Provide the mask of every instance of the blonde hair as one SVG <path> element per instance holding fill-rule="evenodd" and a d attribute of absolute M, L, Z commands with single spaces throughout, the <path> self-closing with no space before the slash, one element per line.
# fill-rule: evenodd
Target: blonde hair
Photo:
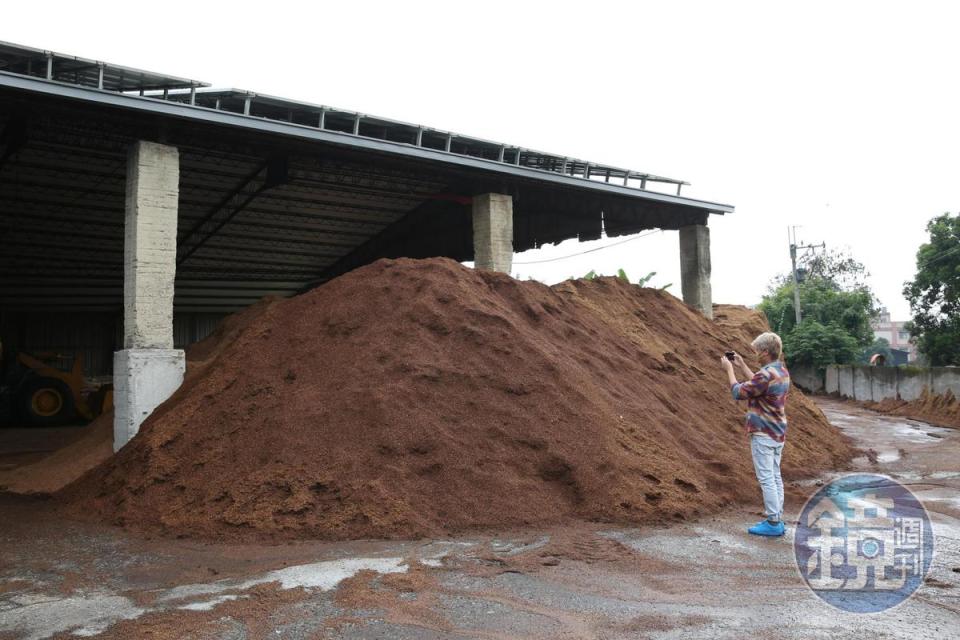
<path fill-rule="evenodd" d="M 756 349 L 768 352 L 775 360 L 780 359 L 782 352 L 782 340 L 778 335 L 772 332 L 765 332 L 756 337 L 751 344 Z"/>

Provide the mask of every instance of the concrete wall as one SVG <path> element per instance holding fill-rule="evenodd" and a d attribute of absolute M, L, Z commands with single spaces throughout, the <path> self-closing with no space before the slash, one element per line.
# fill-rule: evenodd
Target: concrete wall
<path fill-rule="evenodd" d="M 931 376 L 930 387 L 932 392 L 936 394 L 942 394 L 948 389 L 952 391 L 956 397 L 957 391 L 960 387 L 960 369 L 952 368 L 938 368 L 936 375 Z"/>
<path fill-rule="evenodd" d="M 868 400 L 872 400 L 872 375 L 868 368 L 854 367 L 851 369 L 853 378 L 853 397 Z"/>
<path fill-rule="evenodd" d="M 870 392 L 871 398 L 877 401 L 888 398 L 896 398 L 898 391 L 898 369 L 893 367 L 872 367 L 869 374 L 871 384 L 871 388 Z"/>
<path fill-rule="evenodd" d="M 851 367 L 842 367 L 838 373 L 838 387 L 840 395 L 846 397 L 854 397 L 854 386 L 853 371 Z"/>
<path fill-rule="evenodd" d="M 839 387 L 838 369 L 835 367 L 828 367 L 825 373 L 825 378 L 824 391 L 828 393 L 838 393 Z"/>
<path fill-rule="evenodd" d="M 816 393 L 824 390 L 825 385 L 823 376 L 812 367 L 790 367 L 789 370 L 792 383 L 800 387 L 805 391 Z"/>
<path fill-rule="evenodd" d="M 899 398 L 906 401 L 914 400 L 921 397 L 925 389 L 936 394 L 941 394 L 949 390 L 956 396 L 960 396 L 960 369 L 949 367 L 928 368 L 906 367 L 881 367 L 838 365 L 832 365 L 826 369 L 824 391 L 828 393 L 836 393 L 843 397 L 864 401 L 879 401 L 890 398 Z"/>
<path fill-rule="evenodd" d="M 924 389 L 931 386 L 931 375 L 929 369 L 907 369 L 898 376 L 897 392 L 900 398 L 908 401 L 920 398 Z"/>

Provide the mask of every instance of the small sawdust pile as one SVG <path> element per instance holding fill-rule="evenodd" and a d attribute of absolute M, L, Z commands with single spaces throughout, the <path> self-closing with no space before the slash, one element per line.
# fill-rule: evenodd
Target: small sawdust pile
<path fill-rule="evenodd" d="M 859 403 L 865 408 L 885 414 L 899 416 L 922 421 L 942 427 L 955 428 L 960 428 L 960 402 L 949 389 L 944 394 L 932 394 L 928 388 L 924 388 L 921 397 L 915 400 L 907 401 L 896 399 L 886 399 L 879 402 L 865 402 Z"/>
<path fill-rule="evenodd" d="M 743 424 L 743 407 L 732 400 L 718 360 L 725 349 L 752 353 L 742 334 L 708 320 L 667 293 L 610 279 L 568 281 L 551 287 L 466 268 L 452 260 L 379 260 L 292 299 L 270 302 L 231 320 L 227 330 L 206 345 L 205 364 L 143 424 L 139 434 L 119 453 L 61 494 L 68 513 L 158 534 L 235 540 L 336 539 L 436 536 L 469 529 L 537 525 L 574 519 L 640 523 L 689 518 L 758 495 Z M 798 477 L 844 466 L 852 454 L 848 442 L 799 391 L 794 391 L 787 405 L 791 422 L 784 462 L 785 477 Z"/>
<path fill-rule="evenodd" d="M 444 634 L 453 633 L 457 628 L 443 616 L 439 595 L 443 590 L 434 574 L 422 565 L 414 564 L 406 572 L 385 574 L 364 570 L 340 583 L 335 595 L 336 604 L 345 613 L 324 619 L 324 627 L 338 638 L 350 627 L 362 625 L 366 622 L 361 612 L 378 611 L 385 621 L 395 625 L 407 625 Z"/>
<path fill-rule="evenodd" d="M 43 494 L 56 492 L 109 458 L 113 452 L 113 420 L 114 414 L 112 410 L 99 416 L 89 424 L 78 428 L 79 434 L 77 438 L 65 446 L 35 462 L 6 471 L 0 472 L 0 490 L 20 494 Z"/>

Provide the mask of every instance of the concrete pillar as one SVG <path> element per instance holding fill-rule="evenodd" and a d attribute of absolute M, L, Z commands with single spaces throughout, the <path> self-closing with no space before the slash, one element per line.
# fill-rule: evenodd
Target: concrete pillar
<path fill-rule="evenodd" d="M 497 271 L 509 274 L 512 268 L 513 244 L 513 204 L 511 195 L 489 193 L 473 197 L 473 235 L 475 268 L 484 270 Z"/>
<path fill-rule="evenodd" d="M 127 161 L 124 251 L 124 349 L 114 355 L 114 450 L 118 450 L 137 433 L 140 425 L 152 411 L 181 385 L 185 369 L 184 351 L 173 348 L 173 302 L 176 256 L 179 181 L 179 154 L 176 148 L 141 140 L 130 148 Z"/>
<path fill-rule="evenodd" d="M 685 303 L 698 309 L 708 318 L 713 319 L 712 302 L 709 230 L 707 224 L 683 226 L 679 230 L 682 297 Z"/>
<path fill-rule="evenodd" d="M 185 359 L 183 350 L 171 349 L 127 349 L 114 353 L 114 451 L 118 450 L 137 434 L 140 426 L 153 410 L 172 395 L 182 384 L 185 371 Z"/>

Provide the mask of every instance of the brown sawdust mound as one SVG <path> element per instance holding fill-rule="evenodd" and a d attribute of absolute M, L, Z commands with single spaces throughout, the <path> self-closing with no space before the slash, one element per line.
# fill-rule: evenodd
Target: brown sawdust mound
<path fill-rule="evenodd" d="M 939 426 L 960 429 L 960 402 L 949 389 L 944 394 L 933 394 L 928 388 L 924 388 L 920 398 L 910 401 L 906 401 L 898 399 L 886 399 L 879 402 L 865 402 L 859 403 L 864 407 L 884 414 L 901 416 L 930 423 Z"/>
<path fill-rule="evenodd" d="M 204 371 L 209 366 L 214 363 L 219 355 L 239 337 L 247 327 L 282 299 L 274 296 L 268 296 L 241 311 L 226 317 L 221 321 L 210 335 L 203 340 L 189 346 L 185 353 L 187 362 L 186 379 L 190 380 Z"/>
<path fill-rule="evenodd" d="M 449 259 L 381 260 L 333 280 L 303 296 L 266 303 L 231 320 L 224 334 L 205 345 L 207 362 L 145 422 L 138 434 L 122 451 L 60 494 L 68 514 L 103 520 L 150 533 L 218 539 L 338 539 L 435 536 L 471 529 L 553 523 L 573 518 L 638 523 L 695 516 L 757 495 L 741 410 L 731 398 L 717 358 L 728 347 L 749 354 L 743 336 L 705 318 L 666 293 L 606 278 L 565 282 L 551 287 L 467 268 Z M 852 455 L 849 443 L 800 392 L 794 391 L 789 401 L 790 433 L 784 460 L 786 478 L 842 467 Z"/>
<path fill-rule="evenodd" d="M 762 312 L 742 306 L 723 304 L 713 304 L 714 322 L 718 325 L 727 333 L 738 338 L 749 347 L 754 338 L 760 334 L 770 330 L 766 317 Z M 740 352 L 745 357 L 752 353 L 752 349 Z"/>

